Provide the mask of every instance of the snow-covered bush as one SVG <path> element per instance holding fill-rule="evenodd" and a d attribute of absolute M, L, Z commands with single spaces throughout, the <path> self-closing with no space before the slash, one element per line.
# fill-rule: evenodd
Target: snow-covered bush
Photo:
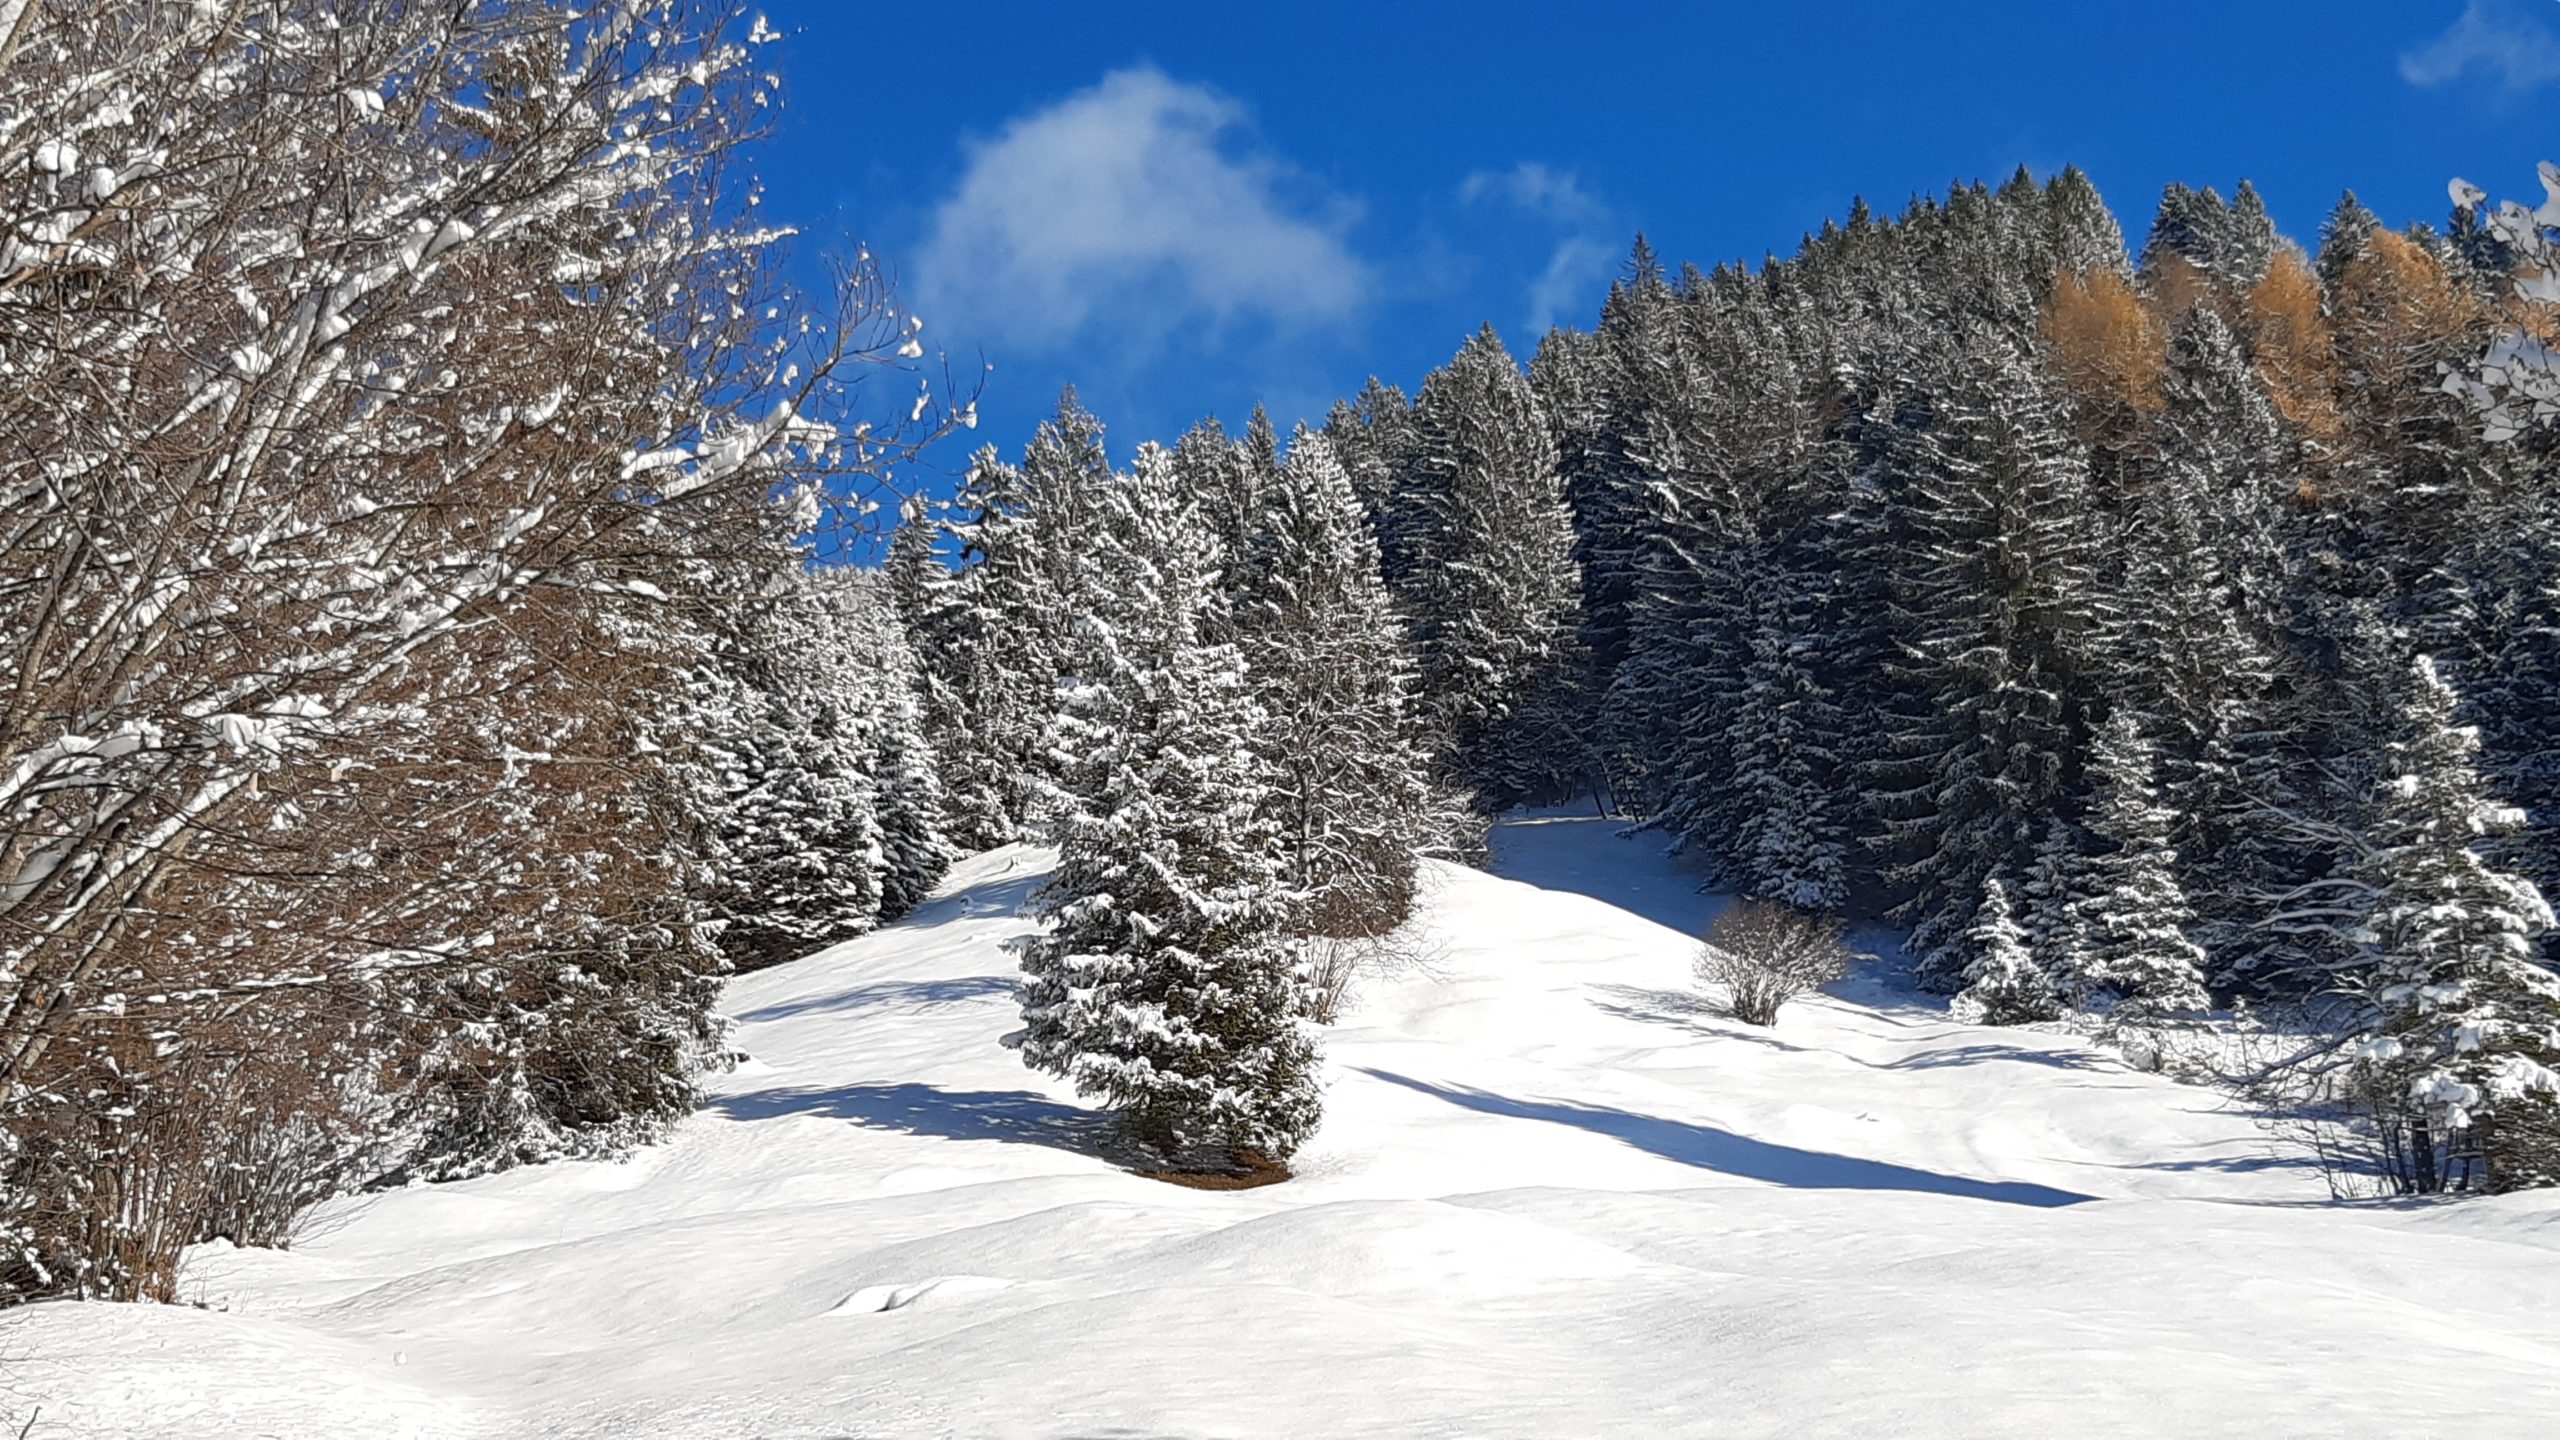
<path fill-rule="evenodd" d="M 1844 976 L 1854 957 L 1840 923 L 1833 918 L 1769 902 L 1737 900 L 1727 905 L 1710 925 L 1695 967 L 1701 981 L 1726 991 L 1726 1009 L 1735 1018 L 1753 1025 L 1772 1025 L 1785 1003 Z"/>

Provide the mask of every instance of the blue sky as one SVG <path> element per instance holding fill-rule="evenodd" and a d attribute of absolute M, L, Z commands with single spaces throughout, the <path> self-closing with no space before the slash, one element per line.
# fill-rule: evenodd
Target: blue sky
<path fill-rule="evenodd" d="M 2502 197 L 2532 191 L 2535 161 L 2560 157 L 2560 0 L 2160 0 L 2136 6 L 2062 0 L 1695 4 L 1014 4 L 876 6 L 843 0 L 766 0 L 787 105 L 762 159 L 768 215 L 806 227 L 817 245 L 867 244 L 890 264 L 932 343 L 965 369 L 992 360 L 979 433 L 938 459 L 955 470 L 980 440 L 1015 451 L 1069 380 L 1111 426 L 1115 453 L 1213 412 L 1237 425 L 1260 398 L 1286 426 L 1377 373 L 1409 388 L 1487 319 L 1525 356 L 1549 320 L 1586 325 L 1638 228 L 1675 264 L 1780 254 L 1859 194 L 1884 210 L 1955 180 L 2082 165 L 2138 240 L 2163 184 L 2257 182 L 2281 227 L 2307 242 L 2341 188 L 2352 187 L 2391 223 L 2443 218 L 2447 179 L 2461 174 Z"/>

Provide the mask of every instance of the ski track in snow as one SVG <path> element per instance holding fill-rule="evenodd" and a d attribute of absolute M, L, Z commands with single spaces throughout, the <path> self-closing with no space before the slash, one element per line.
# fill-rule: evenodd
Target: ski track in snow
<path fill-rule="evenodd" d="M 1328 1037 L 1328 1118 L 1287 1185 L 1225 1194 L 1183 1190 L 1123 1173 L 1107 1159 L 1109 1124 L 998 1043 L 1016 1025 L 1007 939 L 1050 857 L 1020 846 L 969 859 L 910 921 L 731 986 L 742 1065 L 672 1139 L 625 1162 L 560 1164 L 325 1206 L 290 1253 L 199 1247 L 183 1285 L 205 1308 L 48 1304 L 0 1316 L 0 1429 L 43 1407 L 34 1435 L 671 1436 L 2547 1435 L 2560 1399 L 2560 1194 L 2420 1207 L 2342 1206 L 2211 1093 L 2138 1073 L 2065 1037 L 1963 1026 L 1882 981 L 1853 979 L 1758 1031 L 1713 1015 L 1688 979 L 1694 936 L 1717 904 L 1652 847 L 1593 819 L 1544 814 L 1497 831 L 1497 877 L 1436 866 L 1426 908 L 1438 951 L 1424 970 L 1370 981 Z"/>

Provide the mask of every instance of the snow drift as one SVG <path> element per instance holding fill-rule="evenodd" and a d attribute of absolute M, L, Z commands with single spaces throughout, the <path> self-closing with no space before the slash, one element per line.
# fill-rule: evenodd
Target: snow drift
<path fill-rule="evenodd" d="M 0 1416 L 43 1407 L 35 1434 L 306 1435 L 2030 1435 L 2542 1433 L 2560 1401 L 2560 1198 L 2536 1194 L 2438 1207 L 2342 1206 L 2212 1094 L 2142 1074 L 2056 1036 L 1963 1026 L 1872 981 L 1796 1004 L 1764 1032 L 1710 1014 L 1688 983 L 1693 935 L 1715 906 L 1669 863 L 1595 821 L 1542 818 L 1498 831 L 1499 877 L 1438 866 L 1425 905 L 1427 965 L 1370 982 L 1328 1037 L 1327 1118 L 1289 1185 L 1217 1194 L 1130 1176 L 1106 1160 L 1108 1125 L 999 1044 L 1018 1022 L 1007 950 L 1050 857 L 1018 846 L 968 860 L 910 921 L 732 985 L 727 1004 L 748 1059 L 671 1141 L 624 1164 L 562 1164 L 328 1206 L 289 1254 L 199 1247 L 184 1276 L 194 1307 L 43 1305 L 0 1316 Z"/>

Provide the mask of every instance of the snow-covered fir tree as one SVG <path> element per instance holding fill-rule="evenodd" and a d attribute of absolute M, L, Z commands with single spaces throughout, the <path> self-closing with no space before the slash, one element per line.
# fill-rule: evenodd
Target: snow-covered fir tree
<path fill-rule="evenodd" d="M 2076 165 L 2066 166 L 2050 185 L 2046 211 L 2052 231 L 2056 271 L 2083 276 L 2101 270 L 2129 276 L 2130 266 L 2123 230 L 2088 176 Z"/>
<path fill-rule="evenodd" d="M 1680 401 L 1674 295 L 1659 258 L 1641 234 L 1602 307 L 1598 326 L 1587 338 L 1563 333 L 1543 343 L 1532 371 L 1556 431 L 1566 500 L 1574 518 L 1574 557 L 1582 579 L 1583 641 L 1598 665 L 1612 668 L 1627 656 L 1629 620 L 1651 521 L 1661 512 L 1664 467 L 1654 452 L 1655 414 Z"/>
<path fill-rule="evenodd" d="M 1964 988 L 1951 1000 L 1951 1015 L 1967 1024 L 2016 1025 L 2054 1019 L 2063 1011 L 2053 982 L 2031 954 L 2026 933 L 2014 914 L 2006 883 L 1994 875 L 1984 881 L 1984 893 L 1967 936 L 1972 957 L 1964 972 Z"/>
<path fill-rule="evenodd" d="M 1428 839 L 1431 788 L 1411 701 L 1412 667 L 1407 642 L 1383 583 L 1375 539 L 1329 438 L 1298 428 L 1258 529 L 1261 558 L 1243 585 L 1233 586 L 1236 622 L 1255 697 L 1268 718 L 1261 745 L 1273 768 L 1272 800 L 1290 884 L 1303 898 L 1307 933 L 1336 940 L 1382 935 L 1404 921 L 1413 901 L 1417 852 Z"/>
<path fill-rule="evenodd" d="M 1250 433 L 1244 441 L 1231 437 L 1215 418 L 1205 419 L 1194 426 L 1171 450 L 1175 476 L 1197 508 L 1223 560 L 1222 583 L 1212 591 L 1209 633 L 1215 638 L 1233 638 L 1232 604 L 1234 592 L 1248 584 L 1264 510 L 1277 474 L 1265 474 Z M 1256 424 L 1267 431 L 1268 423 L 1257 408 Z"/>
<path fill-rule="evenodd" d="M 1848 835 L 1840 795 L 1841 774 L 1836 748 L 1846 724 L 1823 676 L 1813 604 L 1803 576 L 1782 572 L 1764 580 L 1755 604 L 1750 647 L 1722 751 L 1729 759 L 1738 820 L 1725 871 L 1741 893 L 1819 912 L 1835 911 L 1846 896 Z"/>
<path fill-rule="evenodd" d="M 1392 593 L 1401 593 L 1411 573 L 1414 536 L 1402 523 L 1412 517 L 1398 498 L 1409 486 L 1420 443 L 1411 401 L 1400 388 L 1372 377 L 1357 397 L 1334 405 L 1324 428 L 1379 539 L 1382 572 Z"/>
<path fill-rule="evenodd" d="M 945 805 L 933 753 L 922 732 L 916 668 L 884 578 L 843 571 L 792 572 L 776 580 L 775 593 L 743 617 L 729 651 L 699 676 L 692 722 L 722 788 L 715 834 L 723 946 L 742 969 L 770 964 L 857 934 L 908 912 L 939 880 L 951 857 L 941 830 Z"/>
<path fill-rule="evenodd" d="M 2100 600 L 2086 461 L 2066 430 L 2058 396 L 2015 342 L 1977 330 L 1932 382 L 1912 428 L 1898 431 L 1884 480 L 1895 504 L 1881 559 L 1891 570 L 1889 690 L 1877 715 L 1880 733 L 1866 769 L 1869 794 L 1881 817 L 1888 874 L 1910 890 L 1899 912 L 1911 921 L 1924 980 L 1953 990 L 1969 960 L 1963 939 L 1987 875 L 2023 870 L 2078 761 L 2077 723 Z"/>
<path fill-rule="evenodd" d="M 2365 931 L 2372 957 L 2359 985 L 2373 1016 L 2362 1054 L 2386 1129 L 2400 1144 L 2403 1181 L 2423 1193 L 2462 1184 L 2493 1189 L 2560 1183 L 2560 979 L 2539 962 L 2534 941 L 2553 926 L 2553 911 L 2531 883 L 2488 864 L 2480 847 L 2523 817 L 2487 796 L 2476 769 L 2477 735 L 2457 722 L 2457 697 L 2430 660 L 2420 659 L 2401 690 L 2402 728 L 2385 765 L 2380 844 L 2362 868 L 2372 896 Z"/>
<path fill-rule="evenodd" d="M 925 709 L 928 686 L 901 622 L 891 575 L 876 581 L 837 580 L 856 652 L 874 657 L 861 722 L 865 742 L 862 760 L 872 796 L 880 859 L 880 921 L 892 921 L 907 915 L 939 884 L 956 855 L 944 832 L 949 808 L 937 757 L 926 732 Z"/>
<path fill-rule="evenodd" d="M 1022 949 L 1025 1063 L 1061 1077 L 1122 1115 L 1133 1137 L 1182 1163 L 1227 1163 L 1242 1155 L 1283 1162 L 1315 1126 L 1320 1109 L 1314 1042 L 1300 1015 L 1294 952 L 1300 901 L 1287 884 L 1274 816 L 1276 777 L 1263 751 L 1265 719 L 1237 649 L 1202 636 L 1220 556 L 1160 448 L 1142 447 L 1133 470 L 1090 498 L 1097 523 L 1086 539 L 1085 564 L 1120 600 L 1106 612 L 1080 616 L 1071 679 L 1049 741 L 1058 781 L 1060 865 L 1035 902 L 1046 925 Z"/>
<path fill-rule="evenodd" d="M 2103 848 L 2082 866 L 2088 893 L 2082 904 L 2084 946 L 2061 981 L 2087 1004 L 2094 994 L 2113 998 L 2115 1015 L 2148 1020 L 2200 1011 L 2211 1005 L 2203 980 L 2204 952 L 2187 936 L 2195 918 L 2175 874 L 2175 855 L 2168 838 L 2171 814 L 2156 796 L 2152 750 L 2133 713 L 2119 710 L 2100 728 L 2090 757 L 2097 793 L 2088 824 Z"/>
<path fill-rule="evenodd" d="M 2316 259 L 2316 272 L 2325 285 L 2334 288 L 2342 283 L 2348 267 L 2364 254 L 2373 236 L 2384 228 L 2379 217 L 2351 191 L 2343 193 L 2322 225 Z"/>
<path fill-rule="evenodd" d="M 2291 487 L 2279 423 L 2236 336 L 2215 310 L 2200 303 L 2184 314 L 2168 345 L 2163 402 L 2139 488 L 2122 510 L 2121 564 L 2105 629 L 2110 703 L 2140 714 L 2152 736 L 2180 881 L 2207 915 L 2218 967 L 2245 966 L 2246 929 L 2256 913 L 2248 898 L 2280 864 L 2280 839 L 2267 828 L 2268 805 L 2284 794 L 2276 635 L 2286 618 L 2279 504 Z"/>
<path fill-rule="evenodd" d="M 1425 383 L 1416 407 L 1419 445 L 1410 491 L 1416 573 L 1408 598 L 1419 651 L 1420 699 L 1447 772 L 1496 808 L 1567 787 L 1581 774 L 1569 707 L 1578 667 L 1579 583 L 1551 432 L 1527 380 L 1488 325 Z"/>
<path fill-rule="evenodd" d="M 971 848 L 990 848 L 1018 837 L 1035 812 L 1040 743 L 1052 710 L 1057 660 L 1048 642 L 1052 620 L 1035 555 L 1037 537 L 1023 476 L 988 447 L 975 456 L 944 523 L 961 568 L 955 573 L 938 573 L 930 539 L 911 522 L 903 549 L 892 549 L 910 640 L 924 676 L 925 723 L 940 760 L 950 840 Z"/>
<path fill-rule="evenodd" d="M 2009 888 L 2013 911 L 2026 934 L 2029 951 L 2048 977 L 2071 975 L 2080 969 L 2089 938 L 2084 906 L 2079 901 L 2089 891 L 2088 868 L 2090 843 L 2080 824 L 2057 816 L 2048 819 L 2032 858 L 2018 881 Z"/>
<path fill-rule="evenodd" d="M 2156 273 L 2173 258 L 2220 282 L 2244 291 L 2264 277 L 2280 243 L 2262 200 L 2251 183 L 2243 180 L 2228 203 L 2210 186 L 2198 191 L 2181 184 L 2170 185 L 2164 195 L 2142 256 L 2145 268 Z"/>

